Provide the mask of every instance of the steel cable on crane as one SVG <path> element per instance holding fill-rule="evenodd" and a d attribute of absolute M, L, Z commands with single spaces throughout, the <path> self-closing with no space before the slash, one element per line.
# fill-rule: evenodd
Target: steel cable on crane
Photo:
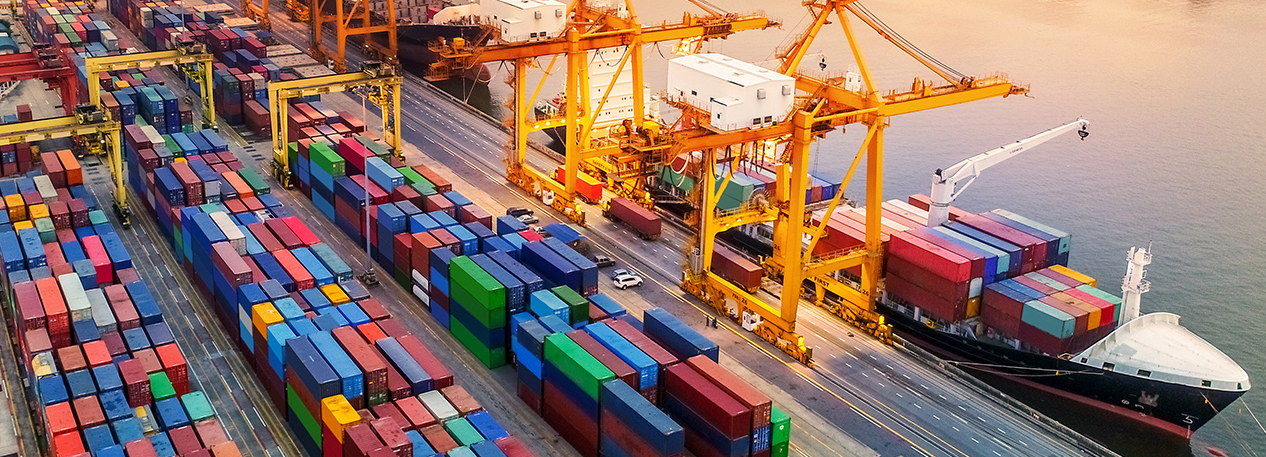
<path fill-rule="evenodd" d="M 851 10 L 860 15 L 863 15 L 881 29 L 881 32 L 888 35 L 892 40 L 901 42 L 900 44 L 922 57 L 929 62 L 934 64 L 940 69 L 955 76 L 960 80 L 967 79 L 966 75 L 945 64 L 916 46 L 902 36 L 872 13 L 863 5 L 859 1 L 846 6 Z M 960 81 L 951 81 L 956 83 Z"/>

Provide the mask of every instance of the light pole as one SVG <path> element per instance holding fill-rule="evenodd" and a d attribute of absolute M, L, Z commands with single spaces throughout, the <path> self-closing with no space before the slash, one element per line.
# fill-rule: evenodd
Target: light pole
<path fill-rule="evenodd" d="M 372 255 L 371 244 L 371 230 L 369 213 L 370 209 L 370 195 L 368 190 L 369 182 L 368 174 L 363 174 L 364 184 L 364 199 L 363 204 L 364 210 L 365 244 L 367 260 L 367 269 L 361 276 L 361 281 L 368 287 L 372 287 L 379 284 L 374 267 L 375 262 Z M 366 101 L 370 88 L 367 86 L 359 86 L 353 91 L 362 97 L 362 115 L 361 119 L 366 119 Z"/>

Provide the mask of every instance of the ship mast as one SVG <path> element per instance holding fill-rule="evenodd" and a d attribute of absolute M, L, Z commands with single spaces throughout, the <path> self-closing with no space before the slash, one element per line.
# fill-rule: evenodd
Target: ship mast
<path fill-rule="evenodd" d="M 1127 256 L 1127 271 L 1122 283 L 1123 301 L 1123 308 L 1119 325 L 1123 324 L 1140 316 L 1140 309 L 1141 295 L 1150 290 L 1150 282 L 1145 279 L 1146 273 L 1144 267 L 1150 264 L 1152 260 L 1150 245 L 1146 248 L 1132 247 Z"/>

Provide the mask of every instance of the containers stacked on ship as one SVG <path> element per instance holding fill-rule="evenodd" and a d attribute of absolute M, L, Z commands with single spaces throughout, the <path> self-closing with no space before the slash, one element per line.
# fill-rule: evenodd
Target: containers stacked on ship
<path fill-rule="evenodd" d="M 774 195 L 776 188 L 777 174 L 772 165 L 750 162 L 742 162 L 735 167 L 731 175 L 728 165 L 718 163 L 716 171 L 716 188 L 720 190 L 720 184 L 729 174 L 729 182 L 717 197 L 717 208 L 724 210 L 735 209 L 749 201 L 753 195 Z M 685 155 L 676 158 L 671 164 L 661 167 L 658 177 L 658 186 L 663 190 L 678 197 L 687 197 L 694 188 L 701 171 L 701 161 L 699 156 Z M 839 184 L 833 184 L 811 175 L 811 182 L 806 191 L 806 204 L 810 204 L 828 201 L 839 191 Z"/>
<path fill-rule="evenodd" d="M 468 447 L 494 447 L 522 453 L 522 445 L 503 431 L 459 386 L 454 386 L 450 373 L 418 338 L 407 331 L 351 275 L 350 269 L 300 221 L 268 194 L 251 189 L 256 195 L 193 206 L 174 205 L 173 239 L 181 239 L 178 257 L 196 283 L 212 299 L 223 326 L 238 329 L 237 343 L 258 374 L 274 405 L 282 412 L 301 445 L 312 455 L 371 454 L 381 448 L 401 452 L 416 449 L 426 455 Z M 244 202 L 247 198 L 264 203 L 254 211 Z M 168 172 L 178 164 L 156 169 L 152 174 Z M 369 417 L 355 414 L 356 409 L 370 410 Z"/>
<path fill-rule="evenodd" d="M 1005 341 L 1014 341 L 1023 348 L 1055 356 L 1081 351 L 1111 333 L 1116 327 L 1120 312 L 1121 299 L 1096 288 L 1094 279 L 1065 267 L 1058 265 L 991 284 L 985 288 L 981 317 L 981 322 L 989 327 L 988 336 Z"/>
<path fill-rule="evenodd" d="M 52 173 L 0 181 L 0 194 L 4 194 L 4 230 L 0 230 L 0 253 L 14 308 L 17 339 L 24 371 L 29 374 L 36 419 L 46 435 L 47 455 L 77 455 L 88 452 L 98 455 L 161 455 L 189 454 L 205 448 L 218 455 L 239 455 L 235 444 L 229 441 L 205 395 L 190 383 L 187 363 L 147 285 L 132 267 L 132 259 L 111 224 L 82 184 L 80 167 L 73 154 L 45 153 L 44 168 Z"/>

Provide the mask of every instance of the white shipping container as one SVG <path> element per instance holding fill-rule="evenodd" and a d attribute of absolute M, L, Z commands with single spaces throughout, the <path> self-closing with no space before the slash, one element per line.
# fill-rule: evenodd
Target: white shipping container
<path fill-rule="evenodd" d="M 566 25 L 568 18 L 564 4 L 554 0 L 485 0 L 480 3 L 486 22 L 501 30 L 501 40 L 507 42 L 515 42 L 550 38 L 558 36 Z"/>
<path fill-rule="evenodd" d="M 246 255 L 245 235 L 226 213 L 218 211 L 210 214 L 211 218 L 225 235 L 228 241 L 239 255 Z"/>
<path fill-rule="evenodd" d="M 57 195 L 55 188 L 51 182 L 51 179 L 45 175 L 39 175 L 34 178 L 34 180 L 37 190 L 40 194 L 44 204 L 50 204 L 56 201 Z"/>
<path fill-rule="evenodd" d="M 99 332 L 103 335 L 117 332 L 117 320 L 101 288 L 87 290 L 86 292 L 91 308 L 91 314 Z"/>
<path fill-rule="evenodd" d="M 669 63 L 667 87 L 670 95 L 709 113 L 711 126 L 725 131 L 768 126 L 784 120 L 791 111 L 794 100 L 794 79 L 771 70 L 719 54 L 699 54 L 672 59 Z"/>
<path fill-rule="evenodd" d="M 454 418 L 458 417 L 459 413 L 438 390 L 434 390 L 417 395 L 419 399 L 430 413 L 442 423 Z"/>
<path fill-rule="evenodd" d="M 93 320 L 91 307 L 81 281 L 77 274 L 71 273 L 67 273 L 57 277 L 62 293 L 65 302 L 72 321 Z"/>

